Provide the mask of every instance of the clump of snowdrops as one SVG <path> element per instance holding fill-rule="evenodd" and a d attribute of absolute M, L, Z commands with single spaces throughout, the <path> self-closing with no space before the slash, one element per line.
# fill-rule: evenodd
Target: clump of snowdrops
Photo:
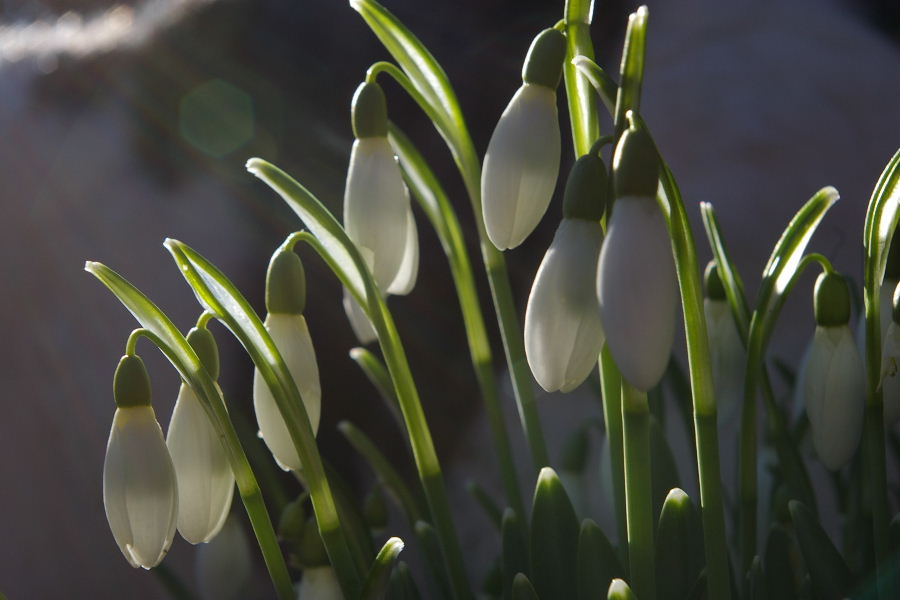
<path fill-rule="evenodd" d="M 848 276 L 837 272 L 826 257 L 805 248 L 839 193 L 826 186 L 800 207 L 771 252 L 754 304 L 747 298 L 710 204 L 700 206 L 714 260 L 701 266 L 678 186 L 639 111 L 648 13 L 644 6 L 630 16 L 618 77 L 593 62 L 590 0 L 568 0 L 562 20 L 537 34 L 524 60 L 521 85 L 500 117 L 483 159 L 475 149 L 447 75 L 422 43 L 375 0 L 350 0 L 394 60 L 372 64 L 352 101 L 352 144 L 341 223 L 302 185 L 263 159 L 250 159 L 246 168 L 289 203 L 304 227 L 277 247 L 267 270 L 264 319 L 210 261 L 180 240 L 164 242 L 202 308 L 196 326 L 184 336 L 161 310 L 119 274 L 95 261 L 85 267 L 112 291 L 142 325 L 130 335 L 113 381 L 116 408 L 104 466 L 104 501 L 112 534 L 130 565 L 152 569 L 163 560 L 177 530 L 191 544 L 206 544 L 198 560 L 201 593 L 210 598 L 238 597 L 252 554 L 239 516 L 228 517 L 235 484 L 278 598 L 474 598 L 628 598 L 895 598 L 898 578 L 898 518 L 891 519 L 886 473 L 886 432 L 900 413 L 900 244 L 890 246 L 900 211 L 900 152 L 891 159 L 872 195 L 861 236 L 866 258 L 862 275 L 863 307 L 856 325 Z M 474 481 L 472 491 L 499 535 L 501 551 L 485 582 L 470 582 L 429 427 L 387 298 L 414 292 L 419 258 L 417 215 L 424 214 L 442 242 L 456 287 L 471 356 L 493 436 L 504 497 L 492 497 Z M 323 406 L 315 348 L 305 321 L 306 277 L 297 249 L 300 242 L 320 256 L 344 285 L 344 308 L 361 345 L 350 353 L 403 423 L 419 480 L 406 482 L 365 432 L 347 421 L 339 429 L 373 469 L 378 485 L 363 498 L 356 498 L 318 453 L 315 438 Z M 476 291 L 478 279 L 451 203 L 425 158 L 393 121 L 382 82 L 388 77 L 428 115 L 451 152 L 476 215 L 480 247 L 532 470 L 516 470 L 500 405 L 498 373 Z M 221 387 L 216 342 L 208 326 L 215 319 L 241 341 L 254 365 L 253 402 L 260 434 L 278 466 L 295 474 L 304 491 L 277 515 L 268 514 L 257 479 L 235 432 Z M 549 392 L 577 389 L 599 367 L 608 482 L 584 472 L 590 424 L 579 424 L 555 472 L 535 408 L 534 381 Z M 765 352 L 787 295 L 808 294 L 816 331 L 794 385 L 795 407 L 774 397 Z M 547 218 L 559 225 L 536 274 L 521 327 L 503 253 L 517 247 Z M 696 449 L 700 496 L 692 499 L 678 486 L 677 468 L 661 426 L 660 393 L 675 387 L 673 402 Z M 166 438 L 154 415 L 149 375 L 136 349 L 143 337 L 163 351 L 183 379 Z M 806 471 L 813 459 L 833 473 L 845 538 L 839 549 L 818 520 L 817 494 Z M 579 480 L 605 486 L 615 508 L 616 529 L 608 532 L 578 511 Z M 562 216 L 547 213 L 560 173 L 562 138 L 556 102 L 561 89 L 566 95 L 575 161 L 565 180 Z M 740 467 L 735 489 L 723 488 L 719 433 L 734 413 L 741 432 L 722 441 L 737 444 Z M 679 309 L 683 314 L 688 361 L 687 376 L 670 360 Z M 391 537 L 386 497 L 407 517 L 414 540 Z M 822 271 L 813 290 L 795 290 L 797 279 L 809 268 Z M 413 574 L 401 553 L 407 545 L 426 568 Z M 605 109 L 613 116 L 613 130 L 601 136 L 598 113 Z M 759 405 L 765 414 L 763 436 L 757 430 Z M 522 482 L 535 490 L 530 501 L 521 495 Z M 773 457 L 761 471 L 762 452 Z"/>

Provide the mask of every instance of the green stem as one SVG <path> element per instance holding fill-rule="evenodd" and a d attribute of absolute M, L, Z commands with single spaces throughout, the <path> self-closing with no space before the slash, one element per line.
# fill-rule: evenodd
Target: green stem
<path fill-rule="evenodd" d="M 638 390 L 623 380 L 622 385 L 622 409 L 624 436 L 624 469 L 626 496 L 629 569 L 629 579 L 637 596 L 643 600 L 656 600 L 655 576 L 655 556 L 653 534 L 655 521 L 653 517 L 652 506 L 649 424 L 649 410 L 646 393 Z"/>
<path fill-rule="evenodd" d="M 627 538 L 626 510 L 625 497 L 625 479 L 624 468 L 621 381 L 621 376 L 614 362 L 608 346 L 604 346 L 599 360 L 604 417 L 609 446 L 615 509 L 618 533 L 619 550 L 622 557 L 626 557 L 625 549 Z"/>
<path fill-rule="evenodd" d="M 724 544 L 726 539 L 723 504 L 721 490 L 717 419 L 716 414 L 701 414 L 695 411 L 694 418 L 699 481 L 701 494 L 704 543 L 706 548 L 719 548 L 719 551 L 706 551 L 708 589 L 721 591 L 726 590 L 730 596 L 729 562 L 727 548 Z M 715 596 L 725 598 L 729 596 Z"/>

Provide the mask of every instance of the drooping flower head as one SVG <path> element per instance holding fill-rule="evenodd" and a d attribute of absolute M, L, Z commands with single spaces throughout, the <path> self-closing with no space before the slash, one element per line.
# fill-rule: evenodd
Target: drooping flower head
<path fill-rule="evenodd" d="M 321 409 L 321 389 L 315 351 L 303 313 L 306 297 L 306 279 L 299 256 L 292 249 L 280 248 L 272 257 L 267 274 L 266 293 L 267 314 L 264 325 L 280 353 L 300 394 L 313 433 L 317 433 Z M 254 407 L 261 436 L 278 463 L 284 470 L 300 470 L 302 466 L 300 458 L 274 397 L 258 369 L 254 372 Z"/>
<path fill-rule="evenodd" d="M 673 341 L 678 298 L 671 245 L 665 220 L 656 200 L 659 166 L 658 157 L 652 141 L 644 130 L 631 125 L 622 135 L 615 149 L 613 161 L 613 185 L 615 201 L 609 221 L 607 236 L 600 255 L 596 284 L 602 322 L 606 333 L 606 342 L 624 378 L 637 389 L 647 391 L 659 382 L 667 366 Z"/>
<path fill-rule="evenodd" d="M 492 135 L 484 160 L 481 184 L 484 223 L 488 237 L 497 248 L 503 250 L 517 247 L 531 234 L 546 211 L 555 188 L 559 170 L 561 145 L 556 96 L 566 50 L 566 42 L 563 34 L 553 29 L 546 29 L 535 38 L 526 57 L 522 75 L 523 83 L 504 110 Z"/>
<path fill-rule="evenodd" d="M 524 336 L 527 361 L 538 383 L 547 391 L 571 391 L 584 381 L 596 364 L 605 339 L 594 282 L 603 236 L 600 220 L 605 209 L 607 190 L 607 175 L 601 159 L 593 153 L 579 158 L 572 169 L 566 186 L 563 218 L 537 272 L 526 308 Z"/>
<path fill-rule="evenodd" d="M 178 495 L 175 471 L 152 406 L 150 382 L 143 361 L 137 355 L 125 355 L 120 361 L 114 377 L 114 395 L 117 406 L 107 447 L 103 473 L 103 493 L 106 516 L 117 545 L 132 566 L 149 569 L 159 564 L 167 552 L 174 538 L 178 506 Z"/>
<path fill-rule="evenodd" d="M 803 379 L 797 383 L 802 387 L 814 447 L 822 463 L 831 470 L 837 470 L 851 459 L 856 450 L 862 433 L 865 397 L 864 365 L 849 327 L 850 311 L 850 293 L 846 280 L 838 273 L 822 273 L 817 280 L 814 295 L 814 310 L 817 324 Z"/>
<path fill-rule="evenodd" d="M 218 534 L 224 523 L 231 506 L 235 480 L 225 449 L 214 426 L 196 394 L 189 385 L 182 382 L 169 425 L 166 441 L 174 466 L 178 482 L 179 499 L 178 530 L 187 541 L 193 544 L 208 542 Z M 186 339 L 196 351 L 208 373 L 214 380 L 219 376 L 219 361 L 217 345 L 210 331 L 205 328 L 192 328 Z"/>

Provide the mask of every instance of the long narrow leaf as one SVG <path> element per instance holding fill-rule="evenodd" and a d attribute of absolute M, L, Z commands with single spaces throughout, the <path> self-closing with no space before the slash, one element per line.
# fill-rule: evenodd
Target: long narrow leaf
<path fill-rule="evenodd" d="M 599 120 L 591 84 L 572 62 L 576 56 L 583 56 L 589 59 L 594 59 L 594 50 L 590 35 L 590 27 L 594 0 L 567 0 L 565 7 L 565 29 L 567 41 L 566 59 L 564 65 L 564 75 L 573 139 L 577 157 L 586 154 L 599 136 Z"/>

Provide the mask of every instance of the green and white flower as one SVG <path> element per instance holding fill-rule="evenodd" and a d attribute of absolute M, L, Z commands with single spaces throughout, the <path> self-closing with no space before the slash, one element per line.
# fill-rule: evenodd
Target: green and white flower
<path fill-rule="evenodd" d="M 556 95 L 566 49 L 565 36 L 556 30 L 547 29 L 537 36 L 530 47 L 523 69 L 523 84 L 515 94 L 502 114 L 492 135 L 484 160 L 481 184 L 483 216 L 487 234 L 492 243 L 501 250 L 517 247 L 531 234 L 547 210 L 555 187 L 559 171 L 561 143 Z"/>
<path fill-rule="evenodd" d="M 117 405 L 108 442 L 103 473 L 103 493 L 106 516 L 117 545 L 132 566 L 149 569 L 158 565 L 167 553 L 175 534 L 178 507 L 178 494 L 175 471 L 161 429 L 151 405 L 150 385 L 144 364 L 138 356 L 126 355 L 121 360 L 117 369 L 114 384 L 115 397 Z"/>

